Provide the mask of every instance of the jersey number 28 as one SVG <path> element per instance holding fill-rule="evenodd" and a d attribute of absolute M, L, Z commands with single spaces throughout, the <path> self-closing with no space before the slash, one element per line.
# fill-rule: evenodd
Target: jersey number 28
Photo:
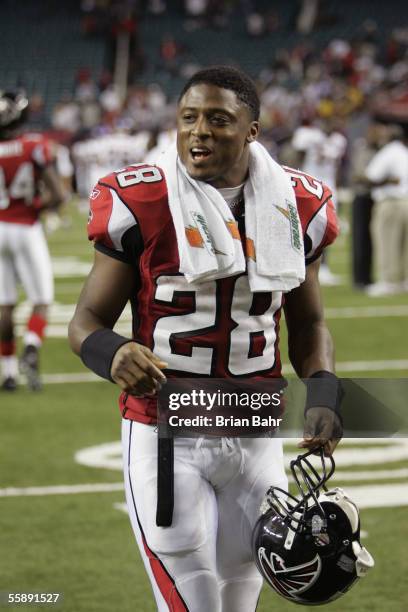
<path fill-rule="evenodd" d="M 217 324 L 217 285 L 215 280 L 198 284 L 192 289 L 183 276 L 162 276 L 158 277 L 155 300 L 169 304 L 177 303 L 178 296 L 189 296 L 193 298 L 194 310 L 190 314 L 164 316 L 157 321 L 154 333 L 154 351 L 164 360 L 168 362 L 169 368 L 201 375 L 211 375 L 215 348 L 196 346 L 192 348 L 190 356 L 176 354 L 172 349 L 172 345 L 177 338 L 201 336 L 214 330 Z M 228 355 L 226 366 L 232 376 L 242 376 L 271 369 L 275 361 L 275 351 L 276 331 L 274 315 L 281 305 L 281 292 L 273 293 L 270 305 L 262 314 L 251 315 L 253 296 L 249 290 L 247 276 L 241 276 L 236 279 L 232 294 L 230 317 L 235 327 L 228 333 L 219 328 L 218 333 L 222 335 Z M 261 355 L 251 356 L 251 348 L 253 337 L 260 334 L 264 335 L 264 348 Z"/>

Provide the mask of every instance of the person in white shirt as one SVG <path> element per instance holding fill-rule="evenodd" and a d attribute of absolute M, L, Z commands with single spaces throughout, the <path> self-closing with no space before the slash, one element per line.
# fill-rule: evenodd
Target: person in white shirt
<path fill-rule="evenodd" d="M 372 188 L 372 195 L 374 202 L 374 206 L 371 230 L 375 257 L 377 265 L 378 282 L 370 286 L 367 291 L 369 295 L 376 296 L 392 294 L 401 291 L 408 291 L 408 136 L 400 126 L 390 126 L 390 141 L 378 151 L 369 164 L 366 169 L 365 175 Z"/>

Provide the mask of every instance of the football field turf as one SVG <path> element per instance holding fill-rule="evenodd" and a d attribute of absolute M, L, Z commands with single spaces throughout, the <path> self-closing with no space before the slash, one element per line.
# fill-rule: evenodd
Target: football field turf
<path fill-rule="evenodd" d="M 48 339 L 43 348 L 42 363 L 45 385 L 40 393 L 29 393 L 23 386 L 14 394 L 0 394 L 0 592 L 30 592 L 63 593 L 63 600 L 57 609 L 69 612 L 154 612 L 155 606 L 123 505 L 124 501 L 119 453 L 120 415 L 117 406 L 117 388 L 106 382 L 96 382 L 69 349 L 65 330 L 93 254 L 85 233 L 86 217 L 72 208 L 72 227 L 58 230 L 49 239 L 56 275 L 56 303 L 52 311 Z M 407 608 L 408 543 L 408 446 L 405 440 L 355 440 L 343 443 L 336 453 L 338 468 L 336 483 L 342 485 L 362 505 L 363 542 L 375 558 L 376 568 L 345 597 L 321 610 L 363 612 L 401 612 Z M 342 277 L 342 285 L 323 290 L 328 323 L 334 337 L 339 374 L 345 376 L 387 378 L 408 377 L 408 299 L 406 295 L 373 299 L 352 290 L 350 284 L 349 235 L 340 237 L 330 254 L 332 270 Z M 259 612 L 295 610 L 293 606 L 264 588 L 258 608 Z M 121 332 L 130 333 L 129 317 L 127 313 L 120 326 Z M 23 323 L 28 307 L 22 302 L 17 319 Z M 287 444 L 288 456 L 294 456 L 294 442 Z M 28 609 L 35 606 L 8 606 L 9 610 Z M 283 361 L 289 362 L 283 349 Z M 286 340 L 282 333 L 282 350 Z"/>

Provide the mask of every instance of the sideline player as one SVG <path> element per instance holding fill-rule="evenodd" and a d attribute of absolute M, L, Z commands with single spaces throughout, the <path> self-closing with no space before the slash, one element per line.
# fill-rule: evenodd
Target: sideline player
<path fill-rule="evenodd" d="M 233 377 L 231 365 L 239 376 L 273 378 L 281 375 L 278 341 L 279 316 L 283 305 L 283 291 L 251 293 L 247 272 L 203 283 L 189 283 L 180 270 L 180 259 L 174 221 L 169 208 L 169 176 L 158 166 L 137 164 L 99 180 L 90 197 L 89 237 L 95 241 L 95 262 L 82 292 L 69 331 L 71 346 L 91 370 L 116 383 L 121 390 L 124 471 L 129 515 L 159 610 L 187 610 L 197 612 L 254 612 L 263 582 L 252 561 L 250 538 L 263 496 L 270 485 L 286 486 L 281 440 L 273 438 L 174 438 L 174 513 L 170 528 L 156 525 L 157 473 L 156 391 L 166 378 L 195 376 Z M 177 152 L 187 177 L 197 190 L 211 184 L 226 200 L 238 224 L 242 241 L 245 245 L 246 206 L 243 200 L 244 183 L 251 180 L 250 160 L 259 129 L 259 101 L 254 84 L 244 73 L 228 67 L 213 67 L 195 74 L 183 89 L 178 103 Z M 318 282 L 319 259 L 323 249 L 338 233 L 330 191 L 315 179 L 298 172 L 288 175 L 280 170 L 297 205 L 304 236 L 307 269 L 305 281 L 285 295 L 285 314 L 289 332 L 290 359 L 299 376 L 335 379 L 332 341 L 324 322 Z M 303 446 L 310 449 L 324 443 L 326 453 L 331 455 L 341 435 L 341 427 L 333 406 L 316 403 L 307 410 Z M 129 299 L 133 307 L 133 341 L 115 334 L 112 329 Z M 253 340 L 251 356 L 247 345 Z M 302 248 L 300 257 L 304 269 Z"/>
<path fill-rule="evenodd" d="M 50 257 L 39 218 L 42 208 L 56 208 L 65 198 L 64 190 L 54 166 L 53 144 L 42 134 L 19 134 L 18 130 L 27 116 L 28 98 L 21 92 L 0 92 L 0 351 L 2 371 L 2 390 L 13 391 L 17 386 L 18 365 L 13 320 L 13 312 L 17 302 L 17 283 L 19 279 L 32 306 L 32 310 L 23 339 L 24 347 L 20 365 L 26 377 L 30 389 L 37 390 L 41 386 L 38 369 L 38 352 L 43 340 L 48 308 L 53 299 L 53 281 Z M 47 191 L 46 201 L 40 194 L 41 182 Z"/>

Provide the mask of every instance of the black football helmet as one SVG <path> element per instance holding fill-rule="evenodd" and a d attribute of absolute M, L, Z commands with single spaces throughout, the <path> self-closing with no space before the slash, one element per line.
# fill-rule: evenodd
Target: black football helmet
<path fill-rule="evenodd" d="M 326 483 L 334 473 L 335 465 L 332 457 L 325 458 L 322 447 L 320 451 L 321 475 L 310 461 L 311 450 L 291 462 L 290 467 L 298 492 L 298 497 L 277 487 L 270 487 L 261 508 L 262 513 L 255 526 L 253 533 L 253 552 L 257 567 L 270 586 L 279 594 L 292 602 L 307 605 L 317 605 L 327 603 L 341 596 L 375 564 L 372 556 L 360 543 L 360 524 L 358 508 L 341 488 L 327 490 Z"/>
<path fill-rule="evenodd" d="M 0 131 L 5 129 L 9 130 L 17 127 L 25 121 L 28 109 L 29 102 L 26 94 L 22 89 L 14 92 L 0 90 Z"/>

